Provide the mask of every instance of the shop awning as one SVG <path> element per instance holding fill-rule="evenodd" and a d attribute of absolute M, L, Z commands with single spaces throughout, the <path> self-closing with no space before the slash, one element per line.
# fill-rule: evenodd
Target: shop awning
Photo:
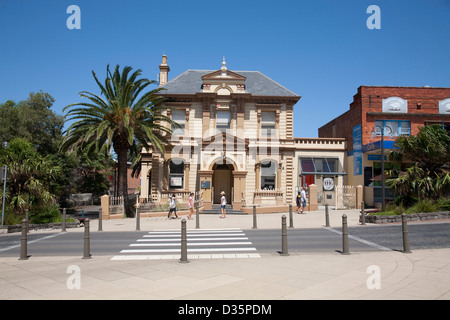
<path fill-rule="evenodd" d="M 301 172 L 300 175 L 308 175 L 312 174 L 317 175 L 347 175 L 343 168 L 338 158 L 324 157 L 300 157 L 299 160 Z"/>

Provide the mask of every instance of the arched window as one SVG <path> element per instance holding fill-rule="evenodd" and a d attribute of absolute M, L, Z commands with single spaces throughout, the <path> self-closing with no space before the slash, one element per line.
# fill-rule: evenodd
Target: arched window
<path fill-rule="evenodd" d="M 272 160 L 264 160 L 266 161 L 261 161 L 261 169 L 260 173 L 261 179 L 261 189 L 266 190 L 272 190 L 276 189 L 276 182 L 277 162 Z"/>
<path fill-rule="evenodd" d="M 169 187 L 172 189 L 182 189 L 184 184 L 184 166 L 185 168 L 184 161 L 181 159 L 171 159 L 169 163 Z"/>

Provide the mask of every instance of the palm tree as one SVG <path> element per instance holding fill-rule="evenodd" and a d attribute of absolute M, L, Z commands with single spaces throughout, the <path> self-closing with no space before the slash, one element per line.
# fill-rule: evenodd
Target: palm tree
<path fill-rule="evenodd" d="M 172 120 L 162 114 L 162 103 L 164 99 L 159 93 L 163 88 L 157 88 L 144 93 L 144 89 L 157 82 L 142 78 L 138 78 L 142 72 L 139 68 L 130 75 L 132 68 L 128 66 L 119 73 L 119 64 L 111 74 L 108 64 L 107 73 L 104 85 L 100 83 L 94 71 L 91 72 L 104 98 L 92 93 L 84 91 L 80 92 L 80 97 L 87 98 L 90 102 L 72 104 L 64 108 L 64 112 L 69 108 L 76 106 L 67 113 L 69 120 L 77 120 L 66 130 L 62 146 L 62 150 L 86 149 L 90 152 L 110 152 L 112 147 L 117 156 L 118 164 L 118 194 L 124 198 L 127 217 L 132 215 L 128 199 L 127 172 L 127 163 L 129 150 L 136 149 L 138 145 L 148 148 L 152 146 L 164 154 L 165 146 L 170 144 L 168 138 L 171 134 L 171 126 L 166 126 L 164 122 L 172 124 Z"/>

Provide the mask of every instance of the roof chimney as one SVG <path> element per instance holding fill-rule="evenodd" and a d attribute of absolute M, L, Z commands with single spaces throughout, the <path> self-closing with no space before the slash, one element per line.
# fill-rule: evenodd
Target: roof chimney
<path fill-rule="evenodd" d="M 162 63 L 159 67 L 160 71 L 159 84 L 159 86 L 162 86 L 168 82 L 168 73 L 170 70 L 169 66 L 167 64 L 167 56 L 164 54 L 162 57 Z"/>

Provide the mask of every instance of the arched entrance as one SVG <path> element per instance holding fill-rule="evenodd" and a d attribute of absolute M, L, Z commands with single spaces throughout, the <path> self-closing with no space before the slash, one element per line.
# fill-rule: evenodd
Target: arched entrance
<path fill-rule="evenodd" d="M 232 201 L 233 179 L 232 172 L 234 169 L 232 165 L 226 164 L 215 164 L 213 167 L 213 175 L 212 182 L 214 190 L 213 199 L 213 204 L 220 204 L 221 192 L 224 191 L 226 196 L 227 203 L 231 205 Z"/>

